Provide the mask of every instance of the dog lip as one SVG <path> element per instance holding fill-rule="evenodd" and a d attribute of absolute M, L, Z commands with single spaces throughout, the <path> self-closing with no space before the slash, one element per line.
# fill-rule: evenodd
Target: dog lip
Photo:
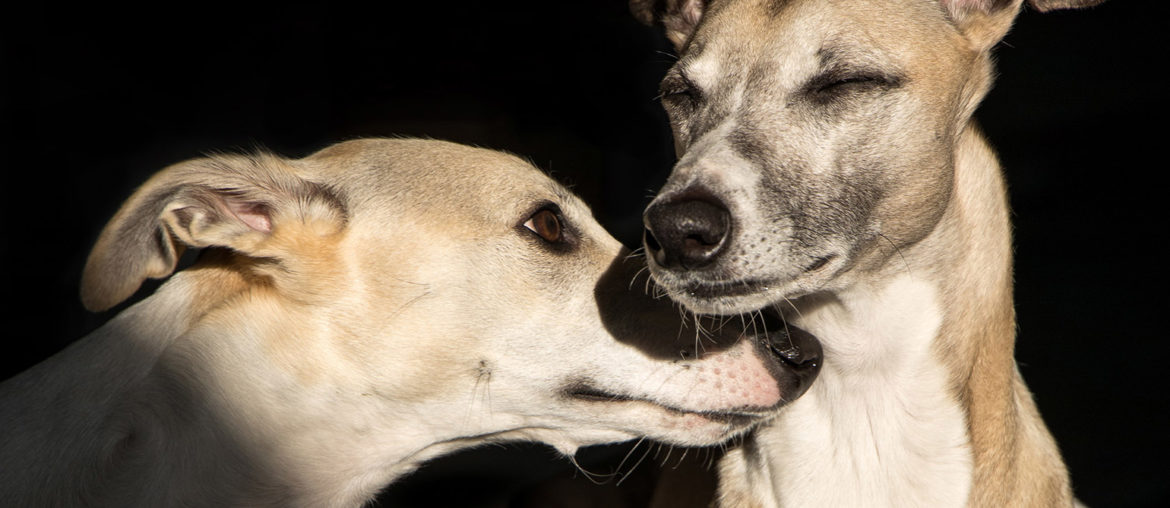
<path fill-rule="evenodd" d="M 682 289 L 688 296 L 703 298 L 710 298 L 744 296 L 768 291 L 770 287 L 776 287 L 775 281 L 764 280 L 742 279 L 741 280 L 710 282 L 695 282 L 685 285 Z"/>
<path fill-rule="evenodd" d="M 607 392 L 583 382 L 575 382 L 564 389 L 565 395 L 571 398 L 587 401 L 603 403 L 616 403 L 633 402 L 649 404 L 680 416 L 691 415 L 696 415 L 712 421 L 729 424 L 738 427 L 745 427 L 769 416 L 772 413 L 764 412 L 757 413 L 749 410 L 739 411 L 696 411 L 683 409 L 663 404 L 649 399 L 639 398 Z"/>

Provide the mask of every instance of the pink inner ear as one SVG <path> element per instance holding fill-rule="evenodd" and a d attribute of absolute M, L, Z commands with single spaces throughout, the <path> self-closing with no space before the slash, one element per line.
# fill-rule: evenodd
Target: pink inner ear
<path fill-rule="evenodd" d="M 682 7 L 681 13 L 684 18 L 686 23 L 693 29 L 697 26 L 701 18 L 707 0 L 688 0 Z"/>
<path fill-rule="evenodd" d="M 267 207 L 262 204 L 227 199 L 226 203 L 230 211 L 245 224 L 250 228 L 256 231 L 267 233 L 271 233 L 271 221 Z"/>

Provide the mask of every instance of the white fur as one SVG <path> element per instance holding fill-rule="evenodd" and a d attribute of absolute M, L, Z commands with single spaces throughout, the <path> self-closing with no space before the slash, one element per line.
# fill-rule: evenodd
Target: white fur
<path fill-rule="evenodd" d="M 965 502 L 971 484 L 972 462 L 962 410 L 945 388 L 947 375 L 931 347 L 941 320 L 935 288 L 930 283 L 905 274 L 879 287 L 856 286 L 838 295 L 840 299 L 792 319 L 822 340 L 828 360 L 816 384 L 769 425 L 760 429 L 754 438 L 771 469 L 770 479 L 761 472 L 758 485 L 771 487 L 772 492 L 753 493 L 766 506 L 832 507 L 851 506 L 883 507 L 934 506 L 959 506 Z"/>

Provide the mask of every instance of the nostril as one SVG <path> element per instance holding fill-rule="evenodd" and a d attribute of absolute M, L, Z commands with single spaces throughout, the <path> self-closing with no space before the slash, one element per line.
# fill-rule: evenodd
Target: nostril
<path fill-rule="evenodd" d="M 643 244 L 645 248 L 646 254 L 649 259 L 654 259 L 654 261 L 660 265 L 665 266 L 665 259 L 663 250 L 650 228 L 644 228 L 643 240 Z"/>
<path fill-rule="evenodd" d="M 648 228 L 644 228 L 643 241 L 644 245 L 648 251 L 656 251 L 661 250 L 661 246 L 656 239 L 653 234 L 652 230 Z"/>

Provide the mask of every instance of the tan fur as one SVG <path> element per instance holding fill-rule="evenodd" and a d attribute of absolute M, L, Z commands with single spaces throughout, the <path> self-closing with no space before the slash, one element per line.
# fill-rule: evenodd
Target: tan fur
<path fill-rule="evenodd" d="M 719 499 L 722 506 L 832 505 L 833 500 L 866 498 L 874 506 L 929 502 L 911 495 L 959 497 L 971 506 L 1071 506 L 1073 499 L 1065 466 L 1015 366 L 1010 231 L 1004 185 L 996 159 L 971 117 L 992 83 L 991 48 L 1005 35 L 1023 2 L 1003 0 L 877 1 L 761 0 L 630 2 L 639 19 L 660 19 L 681 57 L 664 82 L 665 103 L 672 118 L 681 160 L 651 209 L 701 191 L 725 201 L 737 228 L 751 228 L 754 242 L 770 225 L 752 223 L 752 206 L 775 206 L 762 214 L 777 221 L 810 216 L 844 208 L 869 222 L 844 225 L 880 235 L 850 237 L 832 228 L 841 222 L 813 223 L 824 236 L 843 235 L 836 245 L 778 236 L 774 245 L 798 244 L 791 251 L 837 248 L 828 269 L 801 271 L 780 257 L 771 262 L 760 251 L 735 252 L 734 260 L 752 259 L 752 270 L 732 261 L 690 272 L 651 263 L 652 273 L 669 294 L 697 312 L 745 312 L 772 304 L 825 342 L 826 370 L 809 394 L 726 456 L 720 467 Z M 949 400 L 937 405 L 915 385 L 891 387 L 922 398 L 881 405 L 877 391 L 865 422 L 828 421 L 836 443 L 870 443 L 872 450 L 834 449 L 824 454 L 873 458 L 876 469 L 827 471 L 817 468 L 833 460 L 809 463 L 806 471 L 793 456 L 818 458 L 798 440 L 821 440 L 808 426 L 826 414 L 849 414 L 839 387 L 898 381 L 902 375 L 928 373 L 930 366 L 889 371 L 882 368 L 902 358 L 894 345 L 857 343 L 858 335 L 889 341 L 880 325 L 858 319 L 874 309 L 898 310 L 884 289 L 905 283 L 907 296 L 938 304 L 938 315 L 917 308 L 888 320 L 898 326 L 940 320 L 930 339 L 930 361 L 946 373 L 938 389 Z M 881 425 L 888 417 L 904 423 L 924 420 L 923 410 L 958 408 L 970 463 L 969 486 L 929 483 L 945 481 L 921 473 L 961 470 L 964 460 L 947 460 L 932 467 L 912 465 L 933 460 L 924 441 Z M 842 99 L 825 99 L 834 109 L 809 106 L 811 92 L 801 84 L 815 75 L 821 51 L 843 51 L 852 66 L 897 70 L 898 76 Z M 779 273 L 754 295 L 700 298 L 687 285 L 723 277 L 749 278 L 764 269 Z M 782 189 L 776 206 L 745 192 L 740 183 L 755 175 Z M 872 185 L 877 202 L 818 194 L 840 185 Z M 1028 2 L 1040 10 L 1088 6 L 1099 2 L 1046 2 Z M 934 427 L 944 439 L 955 420 L 940 416 Z M 900 490 L 882 486 L 889 479 L 901 479 L 916 488 Z M 675 92 L 679 75 L 689 79 L 686 95 Z M 856 437 L 870 423 L 877 438 Z M 904 463 L 893 463 L 882 454 L 910 456 Z M 825 482 L 797 493 L 783 488 Z M 839 495 L 852 484 L 860 490 L 854 497 Z M 906 448 L 882 450 L 889 443 L 905 443 Z M 695 121 L 720 126 L 696 130 Z M 898 468 L 919 468 L 917 478 Z M 814 498 L 790 499 L 814 491 Z"/>
<path fill-rule="evenodd" d="M 705 352 L 694 351 L 695 332 L 685 332 L 676 307 L 630 288 L 639 264 L 593 220 L 586 205 L 530 165 L 511 155 L 438 141 L 373 139 L 344 142 L 297 161 L 268 154 L 219 156 L 180 163 L 158 173 L 132 195 L 103 231 L 87 263 L 82 286 L 83 302 L 92 309 L 107 309 L 133 294 L 145 279 L 170 276 L 184 248 L 204 248 L 196 264 L 172 275 L 157 291 L 64 351 L 0 385 L 0 456 L 0 506 L 357 506 L 428 459 L 466 447 L 508 440 L 541 441 L 570 456 L 579 446 L 647 437 L 681 445 L 711 445 L 744 431 L 792 395 L 781 381 L 785 369 L 768 350 L 762 335 L 729 326 L 704 340 Z M 554 211 L 564 233 L 560 238 L 543 237 L 527 223 L 541 210 Z M 734 375 L 755 377 L 757 389 L 730 389 Z"/>

